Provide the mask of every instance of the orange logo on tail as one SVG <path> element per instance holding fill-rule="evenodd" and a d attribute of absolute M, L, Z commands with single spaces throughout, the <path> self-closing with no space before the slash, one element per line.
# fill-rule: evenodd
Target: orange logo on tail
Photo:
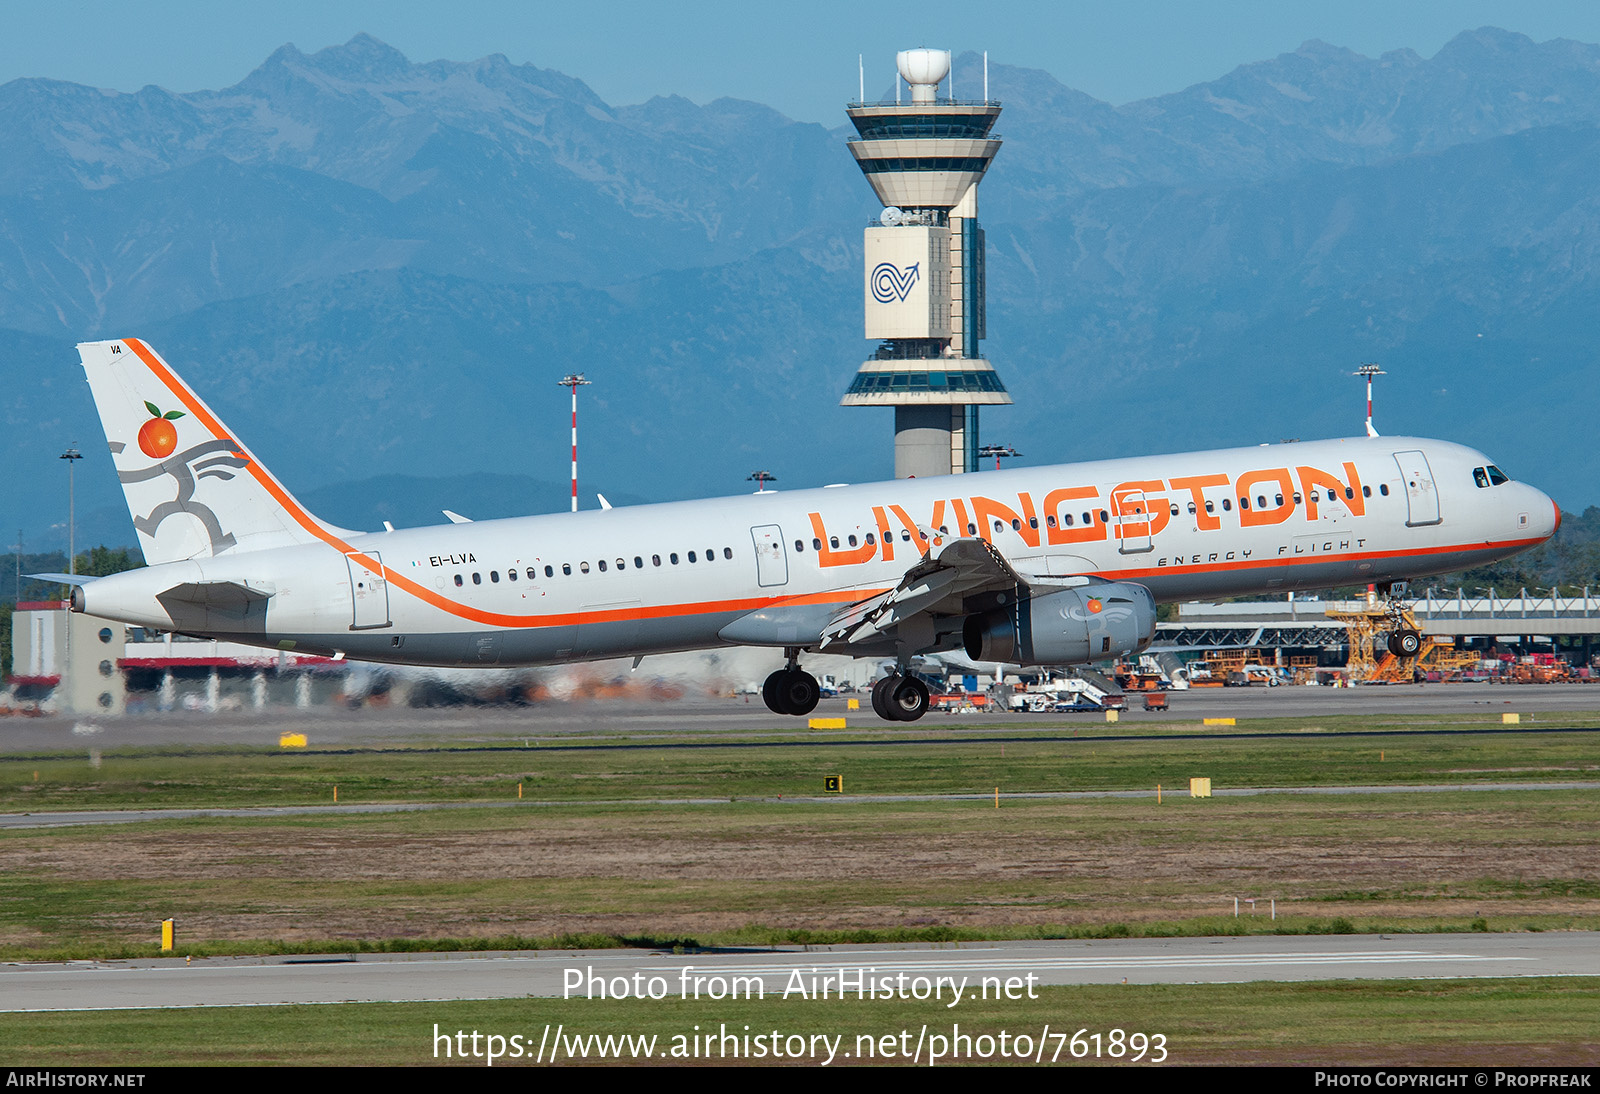
<path fill-rule="evenodd" d="M 147 455 L 153 458 L 161 459 L 170 455 L 175 451 L 177 442 L 177 432 L 171 421 L 186 415 L 181 411 L 169 411 L 164 415 L 155 404 L 146 401 L 145 406 L 153 417 L 141 427 L 137 437 L 139 448 Z"/>

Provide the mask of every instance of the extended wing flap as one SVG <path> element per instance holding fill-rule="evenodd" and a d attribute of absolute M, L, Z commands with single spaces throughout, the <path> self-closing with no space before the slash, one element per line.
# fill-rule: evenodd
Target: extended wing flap
<path fill-rule="evenodd" d="M 838 610 L 823 629 L 823 647 L 836 642 L 850 644 L 868 641 L 922 613 L 959 613 L 966 597 L 1014 589 L 1025 581 L 988 541 L 968 536 L 951 541 L 937 556 L 929 554 L 908 569 L 896 588 Z"/>

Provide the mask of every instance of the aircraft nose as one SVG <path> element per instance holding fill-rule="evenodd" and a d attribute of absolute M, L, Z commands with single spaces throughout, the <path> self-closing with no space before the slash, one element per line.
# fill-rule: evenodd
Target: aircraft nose
<path fill-rule="evenodd" d="M 1563 513 L 1551 497 L 1535 488 L 1531 488 L 1534 496 L 1530 503 L 1532 510 L 1530 516 L 1533 529 L 1542 541 L 1553 537 L 1561 526 Z"/>

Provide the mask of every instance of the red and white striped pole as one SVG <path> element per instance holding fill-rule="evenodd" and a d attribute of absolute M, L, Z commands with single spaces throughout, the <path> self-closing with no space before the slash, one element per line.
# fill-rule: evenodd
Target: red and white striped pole
<path fill-rule="evenodd" d="M 1372 376 L 1386 374 L 1376 363 L 1363 363 L 1354 374 L 1365 378 L 1367 401 L 1365 426 L 1367 435 L 1373 437 L 1379 436 L 1372 423 L 1373 414 L 1372 399 Z"/>
<path fill-rule="evenodd" d="M 592 383 L 584 378 L 583 374 L 571 374 L 559 381 L 560 385 L 570 387 L 572 396 L 571 417 L 571 480 L 572 484 L 571 507 L 573 512 L 578 512 L 577 443 L 577 387 Z"/>

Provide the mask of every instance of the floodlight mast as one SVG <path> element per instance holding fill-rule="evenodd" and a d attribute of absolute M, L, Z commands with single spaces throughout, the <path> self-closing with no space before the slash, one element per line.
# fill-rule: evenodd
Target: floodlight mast
<path fill-rule="evenodd" d="M 579 386 L 586 386 L 593 382 L 586 380 L 582 373 L 568 375 L 557 382 L 561 385 L 570 387 L 572 396 L 571 405 L 571 511 L 575 513 L 578 509 L 577 420 L 577 390 Z"/>
<path fill-rule="evenodd" d="M 1386 374 L 1377 363 L 1363 363 L 1354 374 L 1365 378 L 1366 384 L 1366 419 L 1365 426 L 1367 436 L 1374 437 L 1380 436 L 1373 426 L 1372 391 L 1372 378 L 1376 375 L 1382 375 Z"/>
<path fill-rule="evenodd" d="M 991 444 L 980 447 L 977 451 L 977 455 L 981 458 L 993 457 L 995 461 L 995 469 L 1000 470 L 1000 459 L 1005 458 L 1015 458 L 1023 455 L 1010 446 Z"/>

